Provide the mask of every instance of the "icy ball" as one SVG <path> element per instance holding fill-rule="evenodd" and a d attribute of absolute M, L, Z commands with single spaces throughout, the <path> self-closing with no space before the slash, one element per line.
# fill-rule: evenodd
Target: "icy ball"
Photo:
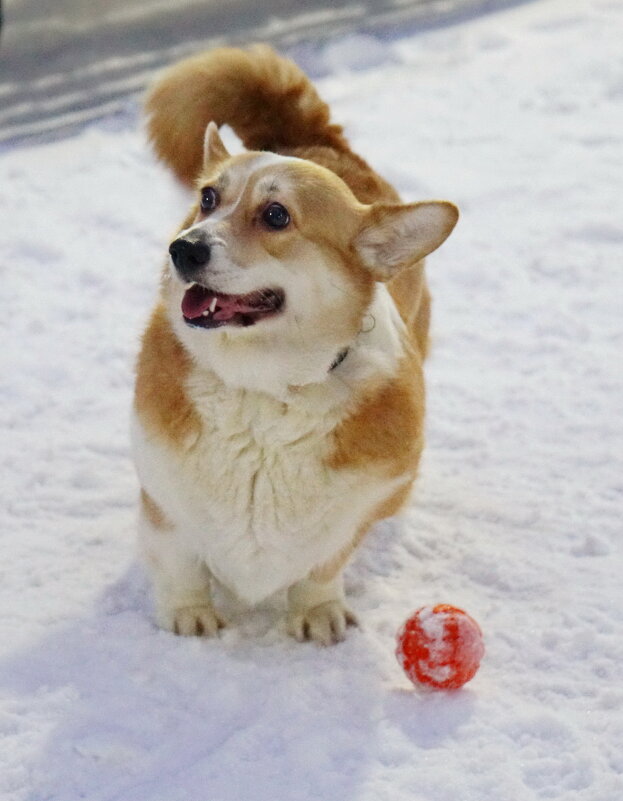
<path fill-rule="evenodd" d="M 462 610 L 447 604 L 421 607 L 409 617 L 397 634 L 396 656 L 409 679 L 416 685 L 422 685 L 434 689 L 457 689 L 473 678 L 479 667 L 484 651 L 482 632 L 474 619 Z"/>

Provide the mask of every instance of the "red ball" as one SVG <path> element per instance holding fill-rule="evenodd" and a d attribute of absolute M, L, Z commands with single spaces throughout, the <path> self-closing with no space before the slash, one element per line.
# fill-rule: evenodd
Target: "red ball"
<path fill-rule="evenodd" d="M 409 679 L 414 683 L 437 689 L 457 689 L 473 678 L 479 667 L 484 651 L 482 632 L 474 619 L 462 610 L 447 604 L 421 607 L 407 620 L 397 634 L 396 656 Z"/>

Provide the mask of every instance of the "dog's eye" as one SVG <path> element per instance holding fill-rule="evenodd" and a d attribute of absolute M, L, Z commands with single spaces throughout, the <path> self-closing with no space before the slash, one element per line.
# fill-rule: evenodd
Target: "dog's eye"
<path fill-rule="evenodd" d="M 220 199 L 217 190 L 212 187 L 206 187 L 201 190 L 201 210 L 204 212 L 208 212 L 213 210 L 218 206 Z"/>
<path fill-rule="evenodd" d="M 285 228 L 290 222 L 290 216 L 286 208 L 282 205 L 278 203 L 271 203 L 264 211 L 262 215 L 263 220 L 271 229 L 278 230 Z"/>

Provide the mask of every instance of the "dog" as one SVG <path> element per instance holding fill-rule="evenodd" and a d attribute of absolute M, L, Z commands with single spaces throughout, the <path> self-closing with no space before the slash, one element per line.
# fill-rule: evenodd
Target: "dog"
<path fill-rule="evenodd" d="M 403 204 L 395 190 L 351 150 L 340 126 L 330 122 L 330 112 L 303 71 L 265 45 L 245 49 L 221 48 L 188 59 L 170 68 L 154 85 L 146 99 L 147 127 L 156 154 L 194 194 L 195 201 L 169 249 L 158 300 L 144 334 L 137 364 L 132 431 L 133 451 L 141 488 L 139 542 L 153 586 L 156 618 L 160 627 L 182 635 L 216 635 L 225 624 L 211 598 L 214 579 L 251 607 L 280 591 L 287 592 L 286 631 L 296 639 L 327 645 L 341 641 L 356 618 L 346 604 L 342 572 L 359 543 L 377 521 L 395 514 L 406 501 L 416 474 L 423 443 L 424 394 L 423 361 L 427 350 L 430 302 L 422 259 L 446 240 L 458 218 L 457 208 L 445 200 Z M 231 156 L 218 132 L 228 123 L 248 150 Z"/>

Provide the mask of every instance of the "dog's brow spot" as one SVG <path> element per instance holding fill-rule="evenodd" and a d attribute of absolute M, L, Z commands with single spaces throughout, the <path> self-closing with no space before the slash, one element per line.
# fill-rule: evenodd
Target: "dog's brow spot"
<path fill-rule="evenodd" d="M 280 188 L 278 182 L 273 178 L 269 178 L 264 180 L 259 183 L 259 188 L 261 192 L 268 195 L 278 193 Z"/>

